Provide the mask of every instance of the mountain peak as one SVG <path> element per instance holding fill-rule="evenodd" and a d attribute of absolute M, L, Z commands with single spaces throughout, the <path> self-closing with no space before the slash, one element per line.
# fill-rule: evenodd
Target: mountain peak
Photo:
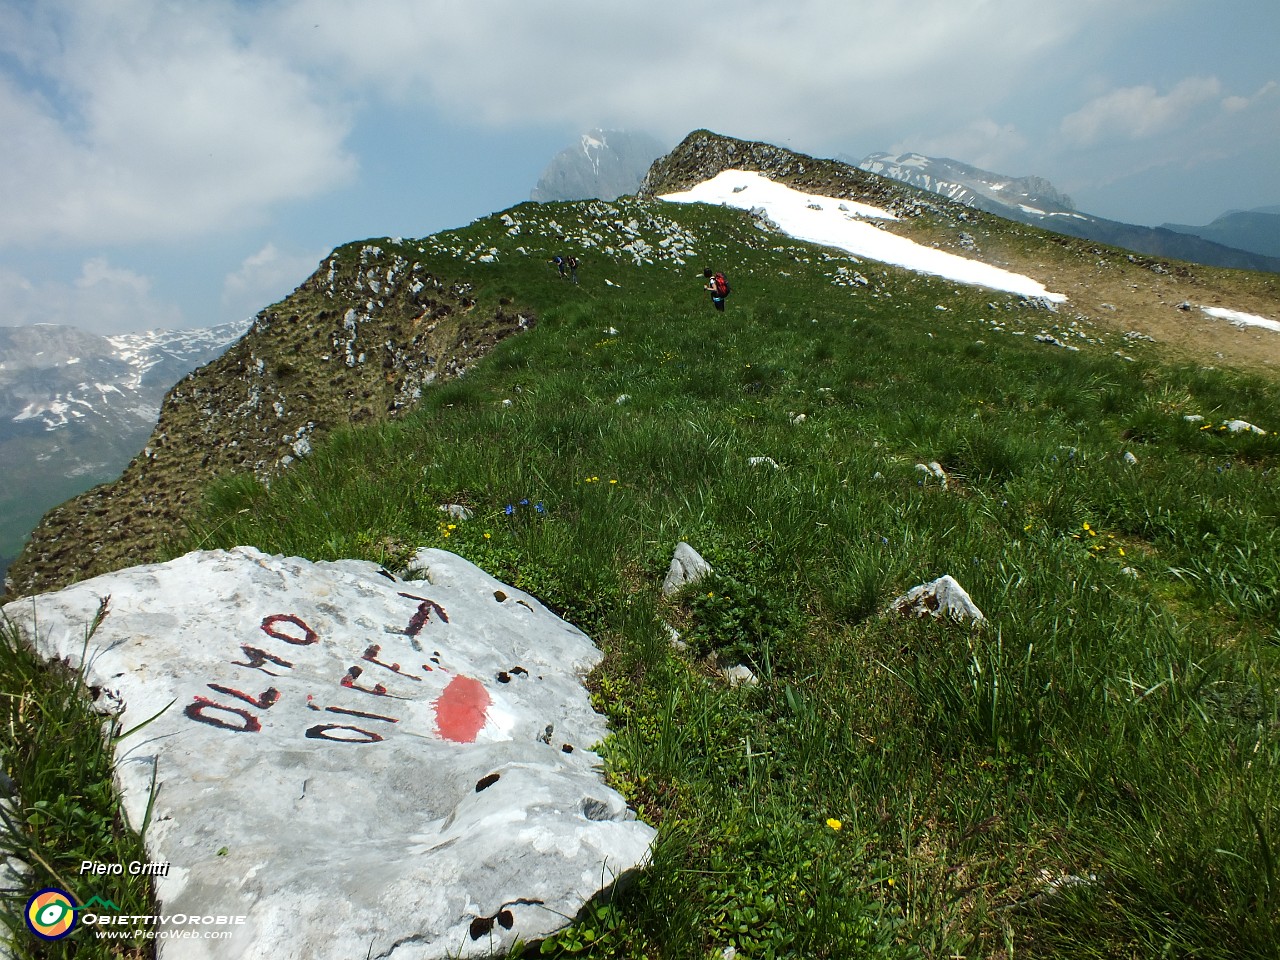
<path fill-rule="evenodd" d="M 546 202 L 591 199 L 609 200 L 634 193 L 650 164 L 666 149 L 656 138 L 644 133 L 594 128 L 580 136 L 577 142 L 561 150 L 546 167 L 531 194 L 533 201 Z"/>

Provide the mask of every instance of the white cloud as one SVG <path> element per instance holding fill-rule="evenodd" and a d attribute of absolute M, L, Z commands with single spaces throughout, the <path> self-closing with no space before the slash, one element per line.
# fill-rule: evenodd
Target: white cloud
<path fill-rule="evenodd" d="M 28 13 L 20 35 L 1 42 L 25 70 L 0 74 L 0 125 L 18 133 L 0 138 L 0 166 L 21 189 L 0 193 L 0 246 L 52 241 L 98 244 L 196 235 L 258 219 L 268 205 L 326 190 L 352 176 L 355 163 L 342 145 L 350 124 L 343 107 L 323 102 L 310 79 L 244 38 L 246 22 L 234 6 L 222 0 L 162 5 L 144 0 L 55 0 Z"/>
<path fill-rule="evenodd" d="M 329 69 L 381 96 L 390 93 L 410 103 L 427 99 L 459 118 L 490 125 L 551 124 L 583 129 L 594 124 L 627 126 L 673 137 L 703 125 L 727 133 L 806 143 L 835 143 L 870 124 L 946 115 L 951 110 L 981 116 L 1009 94 L 1008 78 L 1041 61 L 1047 49 L 1062 49 L 1100 16 L 1127 17 L 1102 0 L 1041 0 L 1032 12 L 1021 0 L 918 0 L 910 5 L 881 0 L 852 4 L 844 0 L 744 0 L 729 8 L 712 0 L 658 1 L 645 4 L 553 4 L 508 0 L 463 5 L 419 0 L 293 0 L 280 7 L 271 30 L 292 58 Z"/>
<path fill-rule="evenodd" d="M 74 283 L 75 287 L 81 290 L 115 290 L 128 293 L 134 297 L 144 298 L 150 294 L 151 280 L 131 270 L 112 267 L 105 257 L 96 257 L 84 262 L 80 276 Z"/>
<path fill-rule="evenodd" d="M 1096 98 L 1079 110 L 1065 117 L 1061 124 L 1061 132 L 1068 142 L 1076 146 L 1090 146 L 1103 141 L 1116 140 L 1143 140 L 1166 132 L 1190 121 L 1203 105 L 1218 100 L 1221 94 L 1221 82 L 1215 77 L 1195 77 L 1182 80 L 1166 94 L 1159 93 L 1155 87 L 1144 85 L 1116 89 Z"/>
<path fill-rule="evenodd" d="M 130 270 L 114 267 L 103 257 L 92 257 L 82 264 L 80 275 L 70 282 L 56 280 L 34 281 L 12 268 L 0 268 L 0 322 L 7 326 L 18 326 L 35 323 L 63 324 L 100 334 L 113 334 L 160 328 L 182 328 L 186 325 L 180 307 L 153 297 L 151 279 Z"/>
<path fill-rule="evenodd" d="M 1229 113 L 1237 113 L 1258 105 L 1274 95 L 1280 88 L 1280 84 L 1273 80 L 1263 85 L 1256 93 L 1249 97 L 1239 96 L 1229 96 L 1223 99 L 1222 106 Z"/>
<path fill-rule="evenodd" d="M 270 242 L 261 249 L 243 260 L 239 268 L 225 277 L 223 282 L 222 299 L 225 315 L 231 317 L 250 317 L 267 305 L 276 302 L 286 296 L 313 273 L 324 256 L 324 252 L 312 253 L 284 253 Z"/>

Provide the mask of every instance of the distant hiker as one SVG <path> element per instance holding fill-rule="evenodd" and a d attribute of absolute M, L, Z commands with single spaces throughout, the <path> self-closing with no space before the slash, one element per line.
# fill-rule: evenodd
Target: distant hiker
<path fill-rule="evenodd" d="M 576 284 L 578 283 L 577 275 L 578 261 L 576 257 L 571 255 L 565 259 L 571 275 L 572 282 Z"/>
<path fill-rule="evenodd" d="M 566 268 L 567 264 L 564 257 L 557 255 L 550 262 L 555 264 L 557 267 L 561 278 L 566 278 Z"/>
<path fill-rule="evenodd" d="M 712 303 L 718 311 L 723 311 L 725 307 L 725 300 L 731 292 L 731 288 L 724 274 L 720 272 L 714 272 L 709 268 L 705 268 L 703 274 L 704 278 L 709 280 L 705 287 L 711 294 Z"/>

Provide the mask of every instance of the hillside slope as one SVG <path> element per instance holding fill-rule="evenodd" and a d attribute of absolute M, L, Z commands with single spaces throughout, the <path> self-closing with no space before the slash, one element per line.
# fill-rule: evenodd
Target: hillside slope
<path fill-rule="evenodd" d="M 635 200 L 620 206 L 598 202 L 565 205 L 577 223 L 572 230 L 552 219 L 537 247 L 528 250 L 513 211 L 486 219 L 470 233 L 448 232 L 424 240 L 354 243 L 338 249 L 291 297 L 260 314 L 250 332 L 224 357 L 178 384 L 166 399 L 154 437 L 117 482 L 90 491 L 47 514 L 9 574 L 9 596 L 47 589 L 96 573 L 153 558 L 184 529 L 202 488 L 215 476 L 246 469 L 265 476 L 310 447 L 311 439 L 335 427 L 377 422 L 411 407 L 425 384 L 465 369 L 494 343 L 529 324 L 538 306 L 510 280 L 509 257 L 577 251 L 585 266 L 598 270 L 613 262 L 683 264 L 678 212 L 655 197 L 688 188 L 730 168 L 758 171 L 803 191 L 872 204 L 901 218 L 883 228 L 918 242 L 1024 274 L 1069 297 L 1060 314 L 1072 328 L 1154 339 L 1180 357 L 1264 368 L 1280 364 L 1280 336 L 1206 319 L 1197 307 L 1219 306 L 1280 321 L 1280 277 L 1145 258 L 1011 222 L 835 161 L 810 158 L 770 144 L 741 141 L 703 130 L 691 133 L 676 149 L 653 164 Z"/>
<path fill-rule="evenodd" d="M 51 589 L 99 573 L 153 559 L 182 531 L 205 487 L 214 477 L 244 470 L 266 478 L 310 449 L 311 443 L 336 427 L 372 423 L 392 417 L 414 404 L 427 384 L 458 375 L 499 340 L 533 323 L 533 316 L 513 313 L 491 298 L 481 307 L 468 285 L 431 275 L 414 258 L 419 248 L 386 240 L 340 247 L 291 296 L 258 314 L 251 329 L 221 357 L 180 380 L 167 394 L 150 440 L 116 481 L 99 486 L 49 511 L 32 533 L 28 544 L 7 575 L 10 596 Z"/>
<path fill-rule="evenodd" d="M 835 161 L 806 157 L 770 144 L 740 141 L 703 130 L 691 133 L 671 154 L 655 163 L 638 193 L 643 197 L 684 190 L 729 168 L 758 171 L 803 191 L 879 205 L 902 219 L 884 228 L 914 240 L 1032 277 L 1069 298 L 1065 312 L 1080 322 L 1120 334 L 1133 333 L 1152 337 L 1181 357 L 1259 368 L 1280 367 L 1280 339 L 1256 329 L 1232 329 L 1206 322 L 1198 307 L 1225 307 L 1280 322 L 1280 275 L 1219 268 L 1133 253 L 1129 251 L 1019 223 L 951 201 L 930 192 Z"/>
<path fill-rule="evenodd" d="M 258 383 L 266 418 L 276 414 L 261 378 L 288 361 L 301 376 L 271 386 L 286 415 L 241 469 L 192 499 L 169 552 L 248 545 L 281 556 L 376 561 L 394 578 L 422 545 L 452 552 L 540 600 L 596 640 L 606 657 L 588 681 L 613 733 L 598 747 L 610 782 L 660 835 L 649 867 L 538 950 L 541 956 L 625 960 L 726 956 L 918 960 L 922 957 L 1271 957 L 1280 938 L 1272 852 L 1280 835 L 1280 593 L 1273 589 L 1280 569 L 1280 389 L 1274 371 L 1219 360 L 1243 331 L 1160 300 L 1173 288 L 1276 314 L 1259 277 L 1136 260 L 955 207 L 876 177 L 702 131 L 665 162 L 643 200 L 523 205 L 423 241 L 342 248 L 333 296 L 323 268 L 293 323 L 279 307 L 265 312 L 255 348 L 219 384 L 238 407 Z M 341 320 L 382 296 L 391 321 L 441 309 L 401 301 L 414 262 L 420 279 L 444 277 L 467 300 L 446 318 L 538 317 L 459 376 L 422 388 L 420 400 L 312 442 L 304 456 L 286 443 L 304 386 L 374 366 L 387 327 Z M 999 261 L 1056 290 L 1070 277 L 1097 278 L 1064 304 L 896 266 L 783 233 L 781 211 L 655 199 L 736 163 L 769 164 L 775 176 L 821 178 L 822 193 L 799 203 L 800 216 L 846 213 L 870 234 Z M 947 573 L 967 591 L 982 620 L 936 619 L 904 598 Z M 708 578 L 669 594 L 661 585 L 682 540 L 712 565 Z M 1183 344 L 1153 343 L 1124 324 L 1169 312 L 1190 331 Z M 720 313 L 702 286 L 705 267 L 727 271 L 735 289 Z M 187 438 L 204 436 L 182 388 L 169 401 Z M 577 284 L 560 276 L 548 258 L 572 251 L 581 262 Z M 773 190 L 734 174 L 737 200 Z M 55 867 L 73 872 L 85 854 L 76 846 Z M 1115 304 L 1092 315 L 1081 291 Z M 853 213 L 857 190 L 882 212 Z M 500 704 L 508 673 L 487 682 Z"/>
<path fill-rule="evenodd" d="M 1212 241 L 1274 258 L 1280 258 L 1280 208 L 1271 207 L 1248 211 L 1233 211 L 1223 214 L 1207 225 L 1201 226 L 1167 223 L 1162 225 L 1164 229 L 1197 236 Z"/>

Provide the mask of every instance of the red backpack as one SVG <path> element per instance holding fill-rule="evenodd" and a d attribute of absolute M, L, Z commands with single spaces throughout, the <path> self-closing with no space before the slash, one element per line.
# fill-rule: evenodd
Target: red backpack
<path fill-rule="evenodd" d="M 722 298 L 728 296 L 730 292 L 730 286 L 724 274 L 718 272 L 713 275 L 713 282 L 717 295 Z"/>

